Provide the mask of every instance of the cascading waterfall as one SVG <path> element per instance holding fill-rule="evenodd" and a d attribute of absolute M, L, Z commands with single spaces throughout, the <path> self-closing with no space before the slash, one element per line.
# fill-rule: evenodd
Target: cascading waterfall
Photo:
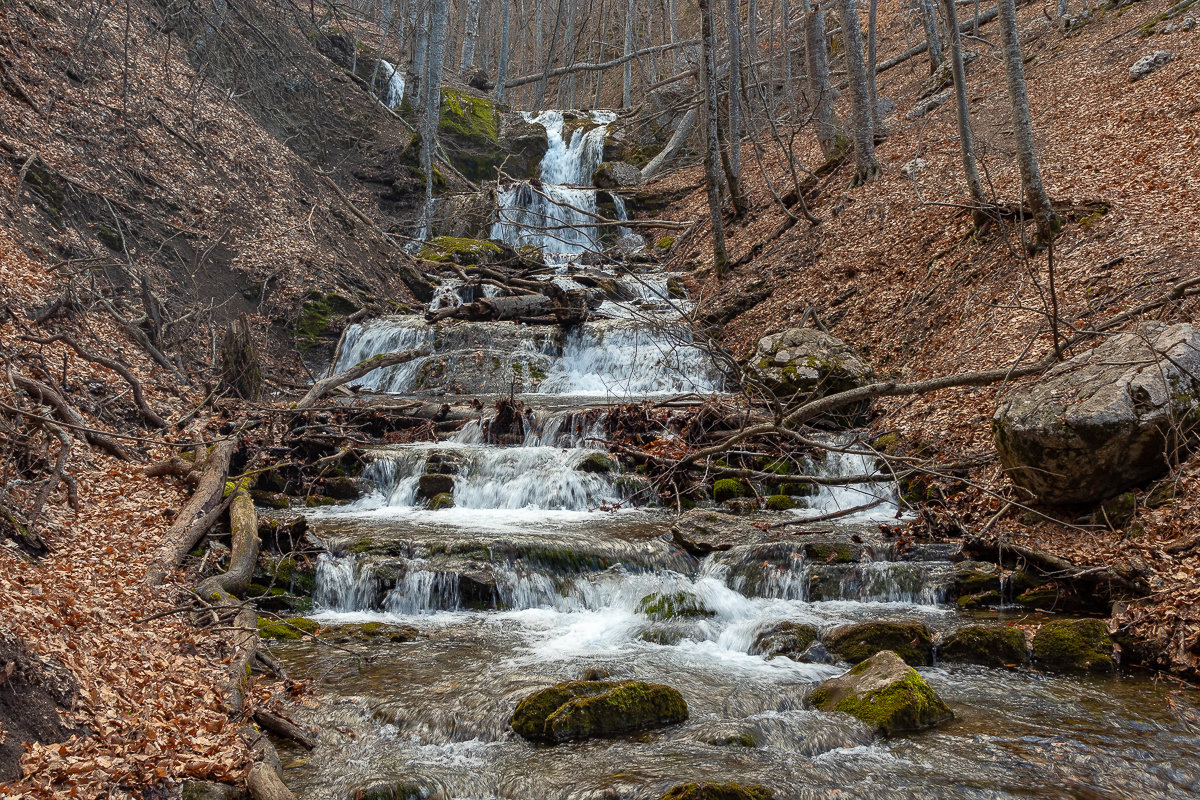
<path fill-rule="evenodd" d="M 386 60 L 380 59 L 378 63 L 379 67 L 378 81 L 383 85 L 381 100 L 387 107 L 395 109 L 400 107 L 404 98 L 405 86 L 404 72 Z"/>

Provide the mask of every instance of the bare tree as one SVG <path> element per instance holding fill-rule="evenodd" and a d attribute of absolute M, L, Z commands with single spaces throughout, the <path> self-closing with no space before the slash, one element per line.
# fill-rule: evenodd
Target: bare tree
<path fill-rule="evenodd" d="M 877 18 L 878 0 L 869 0 L 868 24 L 867 67 L 868 91 L 875 136 L 881 137 L 887 134 L 879 107 L 876 80 L 877 52 Z"/>
<path fill-rule="evenodd" d="M 826 37 L 826 28 L 824 12 L 819 3 L 814 3 L 812 11 L 807 14 L 805 22 L 808 99 L 813 108 L 813 117 L 818 141 L 826 160 L 837 157 L 844 151 L 838 141 L 840 133 L 834 114 L 834 101 L 836 97 L 830 78 Z"/>
<path fill-rule="evenodd" d="M 503 0 L 502 7 L 502 24 L 500 57 L 496 82 L 495 97 L 498 103 L 503 101 L 505 84 L 510 53 L 510 6 L 511 0 Z"/>
<path fill-rule="evenodd" d="M 714 23 L 710 0 L 698 0 L 701 16 L 701 61 L 700 72 L 704 101 L 706 130 L 704 158 L 708 201 L 711 218 L 715 273 L 722 277 L 728 269 L 728 257 L 725 240 L 721 198 L 721 184 L 720 147 L 718 132 L 718 106 L 716 80 L 715 42 Z"/>
<path fill-rule="evenodd" d="M 973 207 L 972 212 L 973 221 L 978 226 L 984 225 L 986 218 L 984 210 L 986 203 L 976 161 L 969 112 L 963 52 L 955 5 L 955 0 L 941 0 L 949 34 L 950 56 L 955 92 L 957 116 L 963 166 Z"/>
<path fill-rule="evenodd" d="M 1035 153 L 1031 115 L 1021 53 L 1014 0 L 998 0 L 997 4 L 1001 43 L 1013 120 L 1018 162 L 1025 198 L 1032 212 L 1037 228 L 1037 239 L 1040 246 L 1047 246 L 1061 226 L 1061 221 L 1054 212 L 1043 182 Z"/>
<path fill-rule="evenodd" d="M 944 59 L 938 24 L 936 8 L 933 0 L 916 0 L 925 32 L 930 60 L 930 72 L 935 71 L 940 66 Z"/>
<path fill-rule="evenodd" d="M 469 0 L 468 5 L 459 65 L 459 75 L 474 66 L 476 42 L 480 18 L 481 0 Z"/>
<path fill-rule="evenodd" d="M 633 18 L 635 11 L 634 0 L 628 0 L 625 20 L 623 56 L 631 57 L 634 50 L 633 43 Z M 624 108 L 629 108 L 632 104 L 632 58 L 624 63 L 622 103 Z"/>
<path fill-rule="evenodd" d="M 863 50 L 862 32 L 858 16 L 856 0 L 839 0 L 839 7 L 841 16 L 850 94 L 854 141 L 855 172 L 852 186 L 875 180 L 880 175 L 880 167 L 874 149 L 873 111 L 871 107 Z"/>
<path fill-rule="evenodd" d="M 422 92 L 423 105 L 420 122 L 421 126 L 421 167 L 425 174 L 425 202 L 422 214 L 422 237 L 428 233 L 433 211 L 434 160 L 437 147 L 437 134 L 440 115 L 441 86 L 446 47 L 446 32 L 448 21 L 450 0 L 432 0 L 425 75 Z"/>
<path fill-rule="evenodd" d="M 742 91 L 741 78 L 741 69 L 742 59 L 738 0 L 727 0 L 727 25 L 730 53 L 730 83 L 728 97 L 728 154 L 725 162 L 727 183 L 735 215 L 740 218 L 746 214 L 747 206 L 744 190 L 741 183 L 741 156 L 742 123 L 741 98 Z"/>

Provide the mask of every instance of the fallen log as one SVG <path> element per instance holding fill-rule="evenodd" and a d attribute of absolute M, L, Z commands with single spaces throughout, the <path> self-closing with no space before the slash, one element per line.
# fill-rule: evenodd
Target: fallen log
<path fill-rule="evenodd" d="M 162 585 L 168 572 L 176 568 L 218 517 L 223 506 L 222 501 L 230 462 L 236 446 L 236 438 L 217 440 L 201 463 L 193 468 L 200 471 L 200 478 L 195 490 L 165 534 L 153 561 L 147 572 L 147 583 L 152 586 Z"/>
<path fill-rule="evenodd" d="M 247 790 L 254 800 L 295 800 L 295 796 L 286 786 L 280 777 L 279 772 L 275 767 L 265 762 L 259 762 L 252 767 L 246 779 Z"/>
<path fill-rule="evenodd" d="M 284 717 L 260 709 L 255 711 L 252 717 L 259 726 L 281 737 L 295 742 L 309 750 L 314 749 L 317 743 L 308 731 Z"/>
<path fill-rule="evenodd" d="M 58 417 L 68 426 L 82 433 L 86 441 L 108 452 L 119 459 L 128 461 L 132 457 L 116 440 L 90 427 L 81 415 L 72 408 L 63 397 L 41 382 L 20 374 L 13 374 L 13 379 L 17 385 L 32 397 L 50 406 Z"/>
<path fill-rule="evenodd" d="M 244 488 L 237 488 L 229 507 L 231 537 L 231 549 L 230 566 L 226 572 L 209 577 L 199 584 L 197 592 L 207 599 L 215 592 L 223 592 L 230 595 L 243 595 L 248 588 L 257 562 L 260 546 L 257 513 L 252 499 Z"/>
<path fill-rule="evenodd" d="M 309 409 L 321 399 L 339 386 L 358 379 L 375 370 L 408 362 L 430 354 L 428 349 L 411 349 L 372 357 L 344 371 L 317 381 L 293 408 L 297 410 Z"/>
<path fill-rule="evenodd" d="M 491 321 L 510 320 L 554 314 L 555 304 L 548 296 L 541 294 L 523 295 L 482 299 L 455 307 L 444 308 L 426 315 L 426 319 L 431 322 L 452 318 L 476 321 Z"/>

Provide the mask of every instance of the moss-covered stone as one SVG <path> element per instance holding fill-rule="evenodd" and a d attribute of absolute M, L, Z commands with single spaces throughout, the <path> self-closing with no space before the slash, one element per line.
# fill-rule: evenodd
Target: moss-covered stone
<path fill-rule="evenodd" d="M 359 310 L 360 306 L 338 293 L 325 293 L 315 290 L 308 290 L 293 329 L 299 347 L 304 351 L 317 346 L 323 341 L 334 339 L 341 333 L 335 323 L 337 319 L 346 317 Z"/>
<path fill-rule="evenodd" d="M 999 591 L 992 590 L 975 594 L 963 595 L 955 599 L 955 602 L 959 608 L 966 610 L 984 608 L 998 606 L 1002 604 L 1002 597 Z"/>
<path fill-rule="evenodd" d="M 659 800 L 771 800 L 774 796 L 774 791 L 762 785 L 730 783 L 705 783 L 687 783 L 674 786 L 663 795 Z"/>
<path fill-rule="evenodd" d="M 344 476 L 326 477 L 323 482 L 324 495 L 341 500 L 349 500 L 358 498 L 361 494 L 361 490 L 354 479 Z"/>
<path fill-rule="evenodd" d="M 958 630 L 948 636 L 939 644 L 938 655 L 940 659 L 951 662 L 972 663 L 995 667 L 1006 667 L 1024 664 L 1028 659 L 1027 648 L 1024 634 L 1019 629 L 996 626 L 969 626 Z"/>
<path fill-rule="evenodd" d="M 956 597 L 992 591 L 1000 592 L 1001 586 L 1001 577 L 999 569 L 995 564 L 973 561 L 963 561 L 955 565 L 955 574 L 951 593 Z"/>
<path fill-rule="evenodd" d="M 740 480 L 729 478 L 716 480 L 713 485 L 713 498 L 715 502 L 721 503 L 731 499 L 743 497 L 746 495 L 746 487 Z"/>
<path fill-rule="evenodd" d="M 421 476 L 418 480 L 417 499 L 429 501 L 441 494 L 452 494 L 454 486 L 454 479 L 451 475 L 439 473 L 428 473 Z"/>
<path fill-rule="evenodd" d="M 854 665 L 865 660 L 882 651 L 892 651 L 910 665 L 932 665 L 932 637 L 929 630 L 923 623 L 912 621 L 878 621 L 847 625 L 836 628 L 826 638 L 825 643 L 829 650 Z"/>
<path fill-rule="evenodd" d="M 614 471 L 617 467 L 617 463 L 610 457 L 602 453 L 593 453 L 584 458 L 576 469 L 583 472 L 605 474 Z"/>
<path fill-rule="evenodd" d="M 882 734 L 889 735 L 899 732 L 922 730 L 953 718 L 953 713 L 920 675 L 893 652 L 884 650 L 857 665 L 843 675 L 825 682 L 814 691 L 810 699 L 814 706 L 823 711 L 836 711 L 851 714 Z"/>
<path fill-rule="evenodd" d="M 430 510 L 439 510 L 452 508 L 456 505 L 452 494 L 447 492 L 443 492 L 436 495 L 429 501 L 428 506 Z"/>
<path fill-rule="evenodd" d="M 855 544 L 847 542 L 808 542 L 804 544 L 805 557 L 814 562 L 826 564 L 841 564 L 856 563 L 862 559 L 862 548 Z"/>
<path fill-rule="evenodd" d="M 385 641 L 395 643 L 401 643 L 413 641 L 418 637 L 419 633 L 417 628 L 407 625 L 395 625 L 378 622 L 370 622 L 359 624 L 338 625 L 322 629 L 322 637 L 331 641 L 342 644 L 357 642 L 370 642 Z"/>
<path fill-rule="evenodd" d="M 767 497 L 766 504 L 766 509 L 774 511 L 785 511 L 793 509 L 797 506 L 797 502 L 790 496 L 783 494 L 778 494 Z"/>
<path fill-rule="evenodd" d="M 257 627 L 259 636 L 264 639 L 291 640 L 299 639 L 306 635 L 315 634 L 320 628 L 319 624 L 311 620 L 301 617 L 293 617 L 282 620 L 276 620 L 260 617 L 257 620 Z"/>
<path fill-rule="evenodd" d="M 602 736 L 611 736 L 681 722 L 688 718 L 687 704 L 677 690 L 667 686 L 633 681 L 618 682 L 598 681 L 571 681 L 544 689 L 522 700 L 515 709 L 511 723 L 513 730 L 524 738 L 551 743 Z"/>
<path fill-rule="evenodd" d="M 802 654 L 817 640 L 818 632 L 814 626 L 785 620 L 758 634 L 751 648 L 751 652 L 771 658 L 778 656 L 785 656 L 794 660 L 802 660 Z"/>
<path fill-rule="evenodd" d="M 250 491 L 250 495 L 256 506 L 279 510 L 288 508 L 290 505 L 289 497 L 281 492 L 275 492 L 256 489 Z"/>
<path fill-rule="evenodd" d="M 439 124 L 439 137 L 444 142 L 453 164 L 468 180 L 479 181 L 496 178 L 496 169 L 504 161 L 505 155 L 499 141 L 500 127 L 500 118 L 494 103 L 490 99 L 444 86 L 441 91 L 441 102 Z"/>
<path fill-rule="evenodd" d="M 1103 622 L 1095 619 L 1080 619 L 1076 620 L 1056 620 L 1043 625 L 1033 637 L 1033 657 L 1040 667 L 1065 672 L 1082 672 L 1109 673 L 1115 670 L 1112 641 Z"/>
<path fill-rule="evenodd" d="M 716 612 L 706 607 L 701 599 L 695 595 L 684 591 L 679 591 L 670 593 L 657 593 L 644 596 L 639 603 L 637 612 L 645 615 L 652 620 L 661 621 L 681 617 L 702 617 L 713 616 Z"/>
<path fill-rule="evenodd" d="M 267 561 L 262 564 L 262 572 L 269 578 L 271 583 L 276 587 L 284 588 L 296 595 L 309 596 L 315 591 L 316 585 L 315 567 L 307 564 L 301 564 L 294 558 L 288 557 L 273 562 Z"/>
<path fill-rule="evenodd" d="M 428 240 L 422 248 L 419 255 L 423 260 L 445 263 L 453 263 L 466 266 L 490 263 L 502 255 L 502 249 L 495 243 L 488 240 L 439 236 Z"/>

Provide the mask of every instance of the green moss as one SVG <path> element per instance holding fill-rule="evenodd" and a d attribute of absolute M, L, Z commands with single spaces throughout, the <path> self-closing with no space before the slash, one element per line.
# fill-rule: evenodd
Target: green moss
<path fill-rule="evenodd" d="M 233 480 L 228 480 L 225 482 L 222 494 L 223 499 L 227 499 L 232 495 L 239 491 L 249 491 L 252 487 L 254 483 L 253 478 L 249 476 L 244 476 Z"/>
<path fill-rule="evenodd" d="M 847 543 L 825 542 L 811 542 L 804 545 L 804 551 L 807 558 L 815 562 L 828 564 L 839 563 L 857 563 L 861 557 L 861 550 L 855 545 Z"/>
<path fill-rule="evenodd" d="M 771 800 L 775 793 L 767 787 L 752 784 L 695 782 L 676 785 L 666 792 L 660 800 Z"/>
<path fill-rule="evenodd" d="M 938 649 L 938 657 L 946 661 L 973 663 L 996 667 L 1014 666 L 1025 663 L 1028 657 L 1025 636 L 1019 629 L 995 626 L 970 626 L 956 631 L 941 642 Z"/>
<path fill-rule="evenodd" d="M 1020 593 L 1015 598 L 1016 603 L 1025 607 L 1041 609 L 1052 609 L 1060 603 L 1060 592 L 1055 584 L 1047 584 L 1042 586 L 1035 587 Z"/>
<path fill-rule="evenodd" d="M 275 585 L 285 587 L 294 594 L 303 595 L 311 595 L 315 589 L 316 582 L 315 571 L 312 567 L 300 566 L 294 558 L 285 558 L 275 562 L 267 562 L 263 567 L 264 573 L 269 576 Z"/>
<path fill-rule="evenodd" d="M 743 483 L 739 480 L 730 478 L 716 480 L 713 485 L 713 498 L 715 502 L 720 503 L 730 499 L 744 497 L 746 494 L 746 489 Z"/>
<path fill-rule="evenodd" d="M 1002 604 L 1002 597 L 999 591 L 993 590 L 984 592 L 959 596 L 955 601 L 959 608 L 964 609 L 974 609 L 993 606 L 997 606 Z"/>
<path fill-rule="evenodd" d="M 567 702 L 576 696 L 601 693 L 614 687 L 616 683 L 600 681 L 576 681 L 559 684 L 539 691 L 523 699 L 516 707 L 510 725 L 518 735 L 531 740 L 544 740 L 547 733 L 545 727 L 547 719 Z"/>
<path fill-rule="evenodd" d="M 1091 672 L 1106 673 L 1114 671 L 1116 666 L 1112 656 L 1112 643 L 1104 623 L 1094 619 L 1060 620 L 1050 622 L 1040 628 L 1033 639 L 1033 656 L 1038 663 L 1047 668 L 1068 672 Z"/>
<path fill-rule="evenodd" d="M 437 494 L 430 500 L 428 505 L 431 510 L 439 510 L 451 508 L 455 507 L 455 503 L 452 493 L 443 492 Z"/>
<path fill-rule="evenodd" d="M 929 726 L 930 721 L 944 716 L 949 710 L 928 684 L 915 670 L 910 669 L 905 677 L 879 690 L 845 697 L 834 705 L 831 710 L 850 714 L 887 735 L 900 731 L 917 730 Z M 812 698 L 815 705 L 825 705 L 819 697 L 823 690 L 817 689 Z"/>
<path fill-rule="evenodd" d="M 644 596 L 640 601 L 636 612 L 644 614 L 649 618 L 656 621 L 662 621 L 679 617 L 702 617 L 713 616 L 716 612 L 706 607 L 701 599 L 695 595 L 684 591 L 679 591 L 670 593 L 657 593 Z"/>
<path fill-rule="evenodd" d="M 675 244 L 675 237 L 671 236 L 663 236 L 655 242 L 657 248 L 665 250 L 669 249 Z"/>
<path fill-rule="evenodd" d="M 259 616 L 257 620 L 257 628 L 260 637 L 266 639 L 291 640 L 299 639 L 303 636 L 315 634 L 320 628 L 319 624 L 311 620 L 301 617 L 294 617 L 283 620 L 273 620 Z"/>
<path fill-rule="evenodd" d="M 347 316 L 359 310 L 359 306 L 341 295 L 334 293 L 326 294 L 316 290 L 309 290 L 293 329 L 300 349 L 312 349 L 324 338 L 332 338 L 336 333 L 332 326 L 332 319 L 337 316 Z"/>
<path fill-rule="evenodd" d="M 830 650 L 847 661 L 855 664 L 865 660 L 881 651 L 890 650 L 894 652 L 910 665 L 928 665 L 932 663 L 932 638 L 928 629 L 923 623 L 910 621 L 898 622 L 881 621 L 855 624 L 838 628 L 829 634 L 826 643 Z"/>
<path fill-rule="evenodd" d="M 871 446 L 876 450 L 882 453 L 890 455 L 896 453 L 901 443 L 899 435 L 895 433 L 889 433 L 878 436 L 871 442 Z"/>
<path fill-rule="evenodd" d="M 499 138 L 499 116 L 493 102 L 483 97 L 474 96 L 460 90 L 443 87 L 441 91 L 441 101 L 439 125 L 440 134 L 485 142 L 496 145 Z"/>
<path fill-rule="evenodd" d="M 250 495 L 255 505 L 268 508 L 277 509 L 287 509 L 290 505 L 290 501 L 287 496 L 279 492 L 273 492 L 256 489 L 250 491 Z"/>
<path fill-rule="evenodd" d="M 602 693 L 588 696 L 575 696 L 546 718 L 545 727 L 553 740 L 558 742 L 602 736 L 617 735 L 637 730 L 682 722 L 690 716 L 688 706 L 679 692 L 668 686 L 631 681 L 621 683 Z"/>
<path fill-rule="evenodd" d="M 502 249 L 493 242 L 485 240 L 444 236 L 439 236 L 431 239 L 423 246 L 419 254 L 423 260 L 464 265 L 475 265 L 489 262 L 502 253 Z"/>
<path fill-rule="evenodd" d="M 778 494 L 767 497 L 766 504 L 766 509 L 774 511 L 786 511 L 795 508 L 797 504 L 790 496 L 782 494 Z"/>
<path fill-rule="evenodd" d="M 616 462 L 604 453 L 594 453 L 587 456 L 576 469 L 583 472 L 605 474 L 614 471 L 617 467 Z"/>

